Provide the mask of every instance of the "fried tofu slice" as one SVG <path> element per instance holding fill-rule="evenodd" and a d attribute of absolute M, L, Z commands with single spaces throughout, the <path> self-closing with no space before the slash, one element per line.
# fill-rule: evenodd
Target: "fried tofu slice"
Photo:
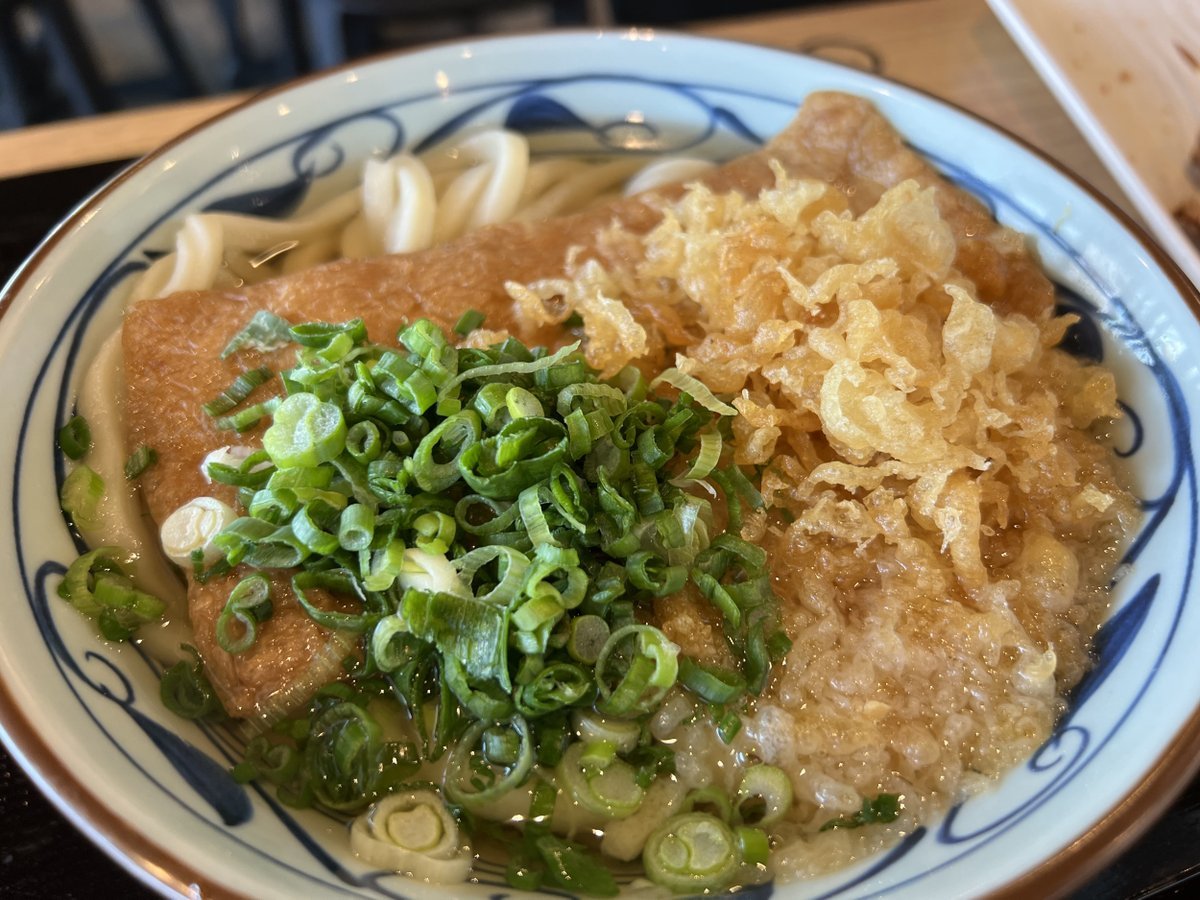
<path fill-rule="evenodd" d="M 236 359 L 221 360 L 220 351 L 258 310 L 268 310 L 293 322 L 342 321 L 361 316 L 374 340 L 390 341 L 404 324 L 423 316 L 449 330 L 467 308 L 486 313 L 486 328 L 507 330 L 531 345 L 561 343 L 557 329 L 526 329 L 516 317 L 504 283 L 563 277 L 568 250 L 604 258 L 609 250 L 599 236 L 615 222 L 628 232 L 645 233 L 661 219 L 657 204 L 682 190 L 675 186 L 568 217 L 539 223 L 513 223 L 487 227 L 450 243 L 412 254 L 330 263 L 294 275 L 236 290 L 185 292 L 133 305 L 123 323 L 125 382 L 124 410 L 129 446 L 155 447 L 160 461 L 141 477 L 141 489 L 150 515 L 157 524 L 186 501 L 208 494 L 233 505 L 233 490 L 204 481 L 200 463 L 210 450 L 246 439 L 218 430 L 201 407 L 248 367 L 267 365 L 278 371 L 290 365 L 295 350 L 239 353 Z M 938 206 L 958 237 L 957 269 L 977 284 L 979 298 L 1007 312 L 1019 312 L 1038 320 L 1052 313 L 1053 293 L 1049 283 L 1016 235 L 997 226 L 980 203 L 944 181 L 895 131 L 867 101 L 842 93 L 811 94 L 792 123 L 762 150 L 731 161 L 699 179 L 715 191 L 737 190 L 751 196 L 775 182 L 768 160 L 776 160 L 792 175 L 818 178 L 844 189 L 856 214 L 873 205 L 885 189 L 909 178 L 936 189 Z M 241 717 L 274 717 L 302 704 L 319 686 L 340 676 L 342 660 L 355 649 L 355 637 L 333 633 L 312 621 L 292 597 L 285 578 L 276 579 L 273 616 L 261 628 L 254 647 L 233 657 L 215 643 L 215 623 L 237 578 L 236 574 L 199 583 L 188 575 L 188 606 L 194 637 L 208 675 L 229 713 Z"/>

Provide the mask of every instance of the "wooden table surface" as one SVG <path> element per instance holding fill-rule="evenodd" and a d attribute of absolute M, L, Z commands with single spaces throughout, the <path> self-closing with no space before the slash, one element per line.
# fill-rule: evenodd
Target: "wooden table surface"
<path fill-rule="evenodd" d="M 812 9 L 746 19 L 707 23 L 693 29 L 696 33 L 780 47 L 864 68 L 951 101 L 1011 131 L 1065 165 L 1128 210 L 1129 203 L 982 0 L 895 0 Z M 57 198 L 64 210 L 112 170 L 105 164 L 142 155 L 249 96 L 242 93 L 0 133 L 0 184 L 20 184 L 20 203 L 35 203 L 43 182 L 79 192 L 77 196 Z M 148 896 L 148 890 L 104 857 L 38 795 L 7 754 L 0 750 L 0 895 L 19 897 Z M 1176 803 L 1168 817 L 1105 872 L 1074 895 L 1089 900 L 1191 896 L 1184 882 L 1200 865 L 1200 786 L 1198 782 Z M 75 865 L 61 866 L 62 853 L 68 852 Z"/>
<path fill-rule="evenodd" d="M 983 0 L 900 0 L 894 2 L 850 4 L 703 24 L 690 30 L 696 33 L 804 52 L 869 70 L 949 100 L 1005 128 L 1052 156 L 1128 209 L 1128 202 Z M 139 156 L 250 96 L 244 93 L 183 102 L 0 133 L 0 178 Z"/>

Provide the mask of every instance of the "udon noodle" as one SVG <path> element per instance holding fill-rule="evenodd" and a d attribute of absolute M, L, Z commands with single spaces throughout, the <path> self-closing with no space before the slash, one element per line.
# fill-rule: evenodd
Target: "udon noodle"
<path fill-rule="evenodd" d="M 131 302 L 187 290 L 203 290 L 235 283 L 247 284 L 306 269 L 329 260 L 418 251 L 456 238 L 476 227 L 510 221 L 536 221 L 577 211 L 621 193 L 628 195 L 695 176 L 712 167 L 712 162 L 692 158 L 590 160 L 558 158 L 531 160 L 527 138 L 508 130 L 489 130 L 449 147 L 432 150 L 420 157 L 405 152 L 384 160 L 372 158 L 365 163 L 359 184 L 302 215 L 281 221 L 230 213 L 211 212 L 187 215 L 174 238 L 174 249 L 154 262 L 132 287 Z"/>

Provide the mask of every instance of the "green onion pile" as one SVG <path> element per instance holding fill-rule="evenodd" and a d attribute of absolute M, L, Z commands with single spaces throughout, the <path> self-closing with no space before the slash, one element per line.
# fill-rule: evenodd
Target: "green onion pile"
<path fill-rule="evenodd" d="M 205 408 L 220 427 L 243 432 L 268 422 L 261 448 L 237 464 L 209 463 L 210 478 L 237 488 L 241 516 L 213 539 L 221 557 L 193 554 L 196 579 L 232 572 L 240 576 L 216 625 L 217 642 L 232 655 L 252 649 L 287 577 L 293 597 L 318 624 L 361 636 L 361 652 L 346 662 L 349 678 L 319 691 L 304 715 L 281 722 L 251 742 L 236 776 L 270 780 L 284 801 L 354 814 L 401 790 L 429 792 L 411 781 L 427 763 L 444 762 L 441 794 L 459 820 L 477 835 L 490 829 L 479 813 L 518 790 L 525 822 L 508 876 L 516 887 L 550 885 L 602 896 L 616 892 L 612 875 L 585 847 L 554 835 L 552 816 L 558 794 L 607 820 L 633 816 L 656 779 L 673 777 L 673 749 L 652 739 L 647 722 L 669 695 L 689 694 L 696 716 L 710 716 L 723 740 L 733 740 L 745 702 L 760 691 L 791 644 L 780 629 L 764 551 L 738 537 L 745 511 L 763 504 L 749 476 L 726 459 L 734 410 L 693 378 L 672 369 L 650 382 L 633 366 L 605 380 L 586 364 L 577 342 L 552 353 L 511 339 L 486 349 L 457 348 L 431 322 L 420 320 L 400 330 L 397 347 L 372 344 L 362 322 L 293 324 L 260 312 L 222 355 L 297 343 L 297 364 L 280 375 L 284 393 L 254 403 L 255 393 L 280 383 L 268 368 L 250 368 Z M 743 867 L 766 863 L 768 825 L 786 812 L 791 792 L 785 775 L 765 765 L 746 774 L 755 804 L 733 798 L 667 819 L 647 843 L 643 863 L 651 878 L 676 890 L 723 888 Z M 653 600 L 687 590 L 711 604 L 722 620 L 731 668 L 690 660 L 652 623 Z M 182 715 L 213 715 L 199 666 L 178 665 L 163 698 Z M 385 725 L 398 702 L 411 740 L 398 740 Z M 466 334 L 482 320 L 469 313 L 455 330 Z M 442 821 L 404 807 L 405 821 Z"/>

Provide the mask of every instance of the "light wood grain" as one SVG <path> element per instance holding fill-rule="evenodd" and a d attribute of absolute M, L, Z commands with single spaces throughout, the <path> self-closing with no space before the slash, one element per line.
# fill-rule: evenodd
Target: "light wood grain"
<path fill-rule="evenodd" d="M 695 30 L 709 35 L 806 52 L 855 66 L 873 57 L 878 63 L 878 74 L 922 90 L 960 106 L 1004 128 L 1051 156 L 1128 210 L 1128 200 L 983 0 L 905 0 L 901 2 L 854 5 L 710 24 Z"/>
<path fill-rule="evenodd" d="M 247 92 L 178 102 L 30 127 L 0 133 L 0 178 L 11 177 L 102 162 L 139 157 L 250 96 Z"/>
<path fill-rule="evenodd" d="M 698 33 L 806 52 L 854 65 L 873 65 L 879 73 L 957 104 L 1012 131 L 1056 159 L 1128 209 L 1128 202 L 983 0 L 896 0 L 811 9 L 705 24 L 692 29 Z M 142 155 L 243 99 L 244 95 L 231 95 L 0 133 L 0 178 Z"/>

